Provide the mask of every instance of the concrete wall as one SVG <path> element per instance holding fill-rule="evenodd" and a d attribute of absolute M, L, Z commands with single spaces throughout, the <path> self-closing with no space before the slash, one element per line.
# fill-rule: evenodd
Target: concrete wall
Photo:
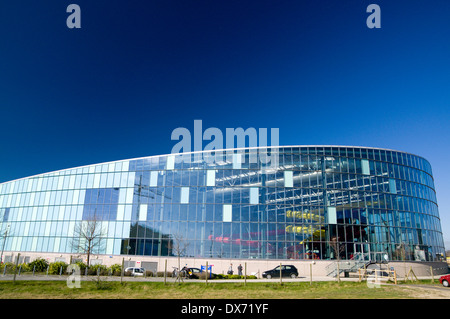
<path fill-rule="evenodd" d="M 325 267 L 331 263 L 331 261 L 322 261 L 318 260 L 312 261 L 284 260 L 232 259 L 217 259 L 195 258 L 185 258 L 181 257 L 179 262 L 177 257 L 126 256 L 126 255 L 117 256 L 103 255 L 90 255 L 91 264 L 100 263 L 107 266 L 115 264 L 122 264 L 122 260 L 130 262 L 134 262 L 137 268 L 141 262 L 158 262 L 157 270 L 161 272 L 165 270 L 165 265 L 167 260 L 167 271 L 172 272 L 174 267 L 178 267 L 180 261 L 180 268 L 186 265 L 189 267 L 195 267 L 199 268 L 207 263 L 212 266 L 212 273 L 225 274 L 232 263 L 234 274 L 238 273 L 237 267 L 240 263 L 243 268 L 243 273 L 247 266 L 247 275 L 256 274 L 259 278 L 262 272 L 274 268 L 282 263 L 296 266 L 299 272 L 299 276 L 309 276 L 310 272 L 310 266 L 312 263 L 313 275 L 320 276 L 325 276 Z M 30 257 L 30 261 L 39 258 L 45 258 L 49 263 L 58 260 L 63 260 L 68 264 L 72 258 L 81 259 L 86 263 L 86 255 L 70 254 L 21 252 L 21 257 Z M 3 257 L 10 256 L 15 263 L 17 252 L 5 252 Z"/>
<path fill-rule="evenodd" d="M 444 274 L 449 273 L 449 265 L 445 262 L 390 262 L 387 267 L 394 267 L 395 270 L 398 276 L 404 277 L 408 274 L 411 269 L 417 277 L 422 276 L 432 276 L 430 275 L 438 276 Z M 431 268 L 433 269 L 432 272 L 434 273 L 431 273 Z"/>
<path fill-rule="evenodd" d="M 266 270 L 272 269 L 281 264 L 290 264 L 296 266 L 301 277 L 310 277 L 310 269 L 312 269 L 313 276 L 327 276 L 326 267 L 334 261 L 330 260 L 268 260 L 246 259 L 216 259 L 194 258 L 182 258 L 180 260 L 180 267 L 186 266 L 199 268 L 203 265 L 212 265 L 212 273 L 226 274 L 230 264 L 233 264 L 234 274 L 237 274 L 237 269 L 238 265 L 247 266 L 247 275 L 258 274 L 259 278 L 261 273 Z M 129 256 L 91 255 L 91 264 L 98 263 L 108 266 L 115 264 L 121 264 L 123 259 L 126 261 L 134 262 L 135 266 L 139 266 L 141 262 L 157 262 L 157 270 L 162 272 L 165 268 L 165 264 L 167 260 L 167 271 L 172 272 L 174 267 L 178 267 L 178 257 Z M 433 274 L 436 276 L 450 272 L 446 262 L 390 262 L 389 264 L 383 265 L 383 269 L 393 267 L 396 271 L 398 276 L 403 277 L 412 269 L 416 276 L 431 276 L 430 266 L 433 268 Z M 29 256 L 31 261 L 38 258 L 45 258 L 49 262 L 53 262 L 57 259 L 69 263 L 72 258 L 82 259 L 86 263 L 86 255 L 51 253 L 43 253 L 21 252 L 21 256 Z M 5 252 L 3 256 L 12 256 L 14 261 L 16 260 L 17 252 Z"/>

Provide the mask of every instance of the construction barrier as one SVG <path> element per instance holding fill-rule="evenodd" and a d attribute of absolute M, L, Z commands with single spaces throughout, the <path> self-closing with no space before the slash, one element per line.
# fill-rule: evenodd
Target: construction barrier
<path fill-rule="evenodd" d="M 375 283 L 386 282 L 390 280 L 392 280 L 396 286 L 397 284 L 397 275 L 395 270 L 372 269 L 363 268 L 359 269 L 358 270 L 359 281 L 371 279 Z"/>

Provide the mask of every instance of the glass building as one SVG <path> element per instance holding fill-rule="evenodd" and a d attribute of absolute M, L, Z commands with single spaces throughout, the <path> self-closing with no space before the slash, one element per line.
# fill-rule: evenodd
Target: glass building
<path fill-rule="evenodd" d="M 0 230 L 5 251 L 72 254 L 79 252 L 75 243 L 80 237 L 76 226 L 94 221 L 100 224 L 101 235 L 95 253 L 110 255 L 149 256 L 177 256 L 180 245 L 186 248 L 183 252 L 184 257 L 259 259 L 337 259 L 351 259 L 356 253 L 367 253 L 374 259 L 381 255 L 390 260 L 439 261 L 445 252 L 431 167 L 424 158 L 404 152 L 375 148 L 336 146 L 285 146 L 235 149 L 163 155 L 105 163 L 51 172 L 0 184 Z"/>

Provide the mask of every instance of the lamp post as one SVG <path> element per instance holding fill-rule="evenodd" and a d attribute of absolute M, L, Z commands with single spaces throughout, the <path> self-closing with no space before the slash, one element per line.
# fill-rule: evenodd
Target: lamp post
<path fill-rule="evenodd" d="M 3 235 L 3 240 L 2 251 L 0 257 L 0 264 L 3 263 L 3 254 L 6 241 L 7 235 L 8 235 L 8 231 L 10 227 L 10 225 L 7 225 L 4 236 Z"/>

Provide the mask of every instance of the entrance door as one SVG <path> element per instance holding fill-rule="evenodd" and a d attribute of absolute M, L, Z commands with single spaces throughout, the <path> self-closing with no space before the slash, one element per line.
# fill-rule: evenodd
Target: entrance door
<path fill-rule="evenodd" d="M 369 261 L 371 260 L 370 253 L 370 248 L 369 244 L 365 243 L 354 243 L 354 254 L 353 259 L 364 260 Z"/>

